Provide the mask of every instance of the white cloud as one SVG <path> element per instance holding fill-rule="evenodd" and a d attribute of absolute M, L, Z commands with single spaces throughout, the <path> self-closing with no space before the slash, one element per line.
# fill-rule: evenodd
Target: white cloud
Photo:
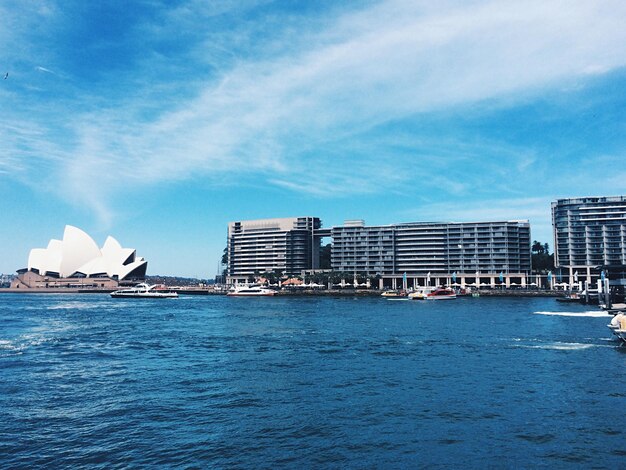
<path fill-rule="evenodd" d="M 133 185 L 204 175 L 257 173 L 279 186 L 307 192 L 310 169 L 307 159 L 319 149 L 335 148 L 332 152 L 316 154 L 316 183 L 321 189 L 343 181 L 342 190 L 357 192 L 381 190 L 403 184 L 405 178 L 392 171 L 394 152 L 387 148 L 382 159 L 365 151 L 352 153 L 355 141 L 369 141 L 368 131 L 384 123 L 452 107 L 531 92 L 577 76 L 608 71 L 626 64 L 626 30 L 623 26 L 626 4 L 620 1 L 441 2 L 437 3 L 389 0 L 355 12 L 344 13 L 320 32 L 313 32 L 305 18 L 289 20 L 289 28 L 275 33 L 282 41 L 294 37 L 293 45 L 274 47 L 271 37 L 265 39 L 269 53 L 229 60 L 203 83 L 196 74 L 188 79 L 194 88 L 177 101 L 182 85 L 163 87 L 162 97 L 150 95 L 154 77 L 141 69 L 137 78 L 139 89 L 118 99 L 105 109 L 81 113 L 68 124 L 75 144 L 58 143 L 56 154 L 65 160 L 54 176 L 106 213 L 104 196 Z M 454 195 L 466 191 L 470 182 L 433 171 L 448 167 L 451 157 L 439 154 L 435 165 L 426 165 L 433 147 L 427 153 L 403 154 L 403 163 L 418 164 L 422 180 Z M 181 6 L 168 19 L 170 29 L 184 23 L 186 28 L 200 28 L 204 17 L 193 18 L 194 5 Z M 501 154 L 521 172 L 532 166 L 535 156 L 528 153 L 518 157 L 508 149 Z M 501 160 L 495 164 L 477 158 L 472 164 L 496 173 L 509 171 Z M 231 10 L 232 4 L 225 1 L 212 15 Z M 189 57 L 200 59 L 201 48 L 194 48 Z M 207 51 L 208 61 L 216 61 L 215 50 Z M 203 45 L 205 39 L 198 33 L 194 39 Z M 93 97 L 92 107 L 104 100 Z M 141 113 L 154 108 L 147 119 Z M 264 28 L 255 23 L 255 34 Z M 54 154 L 54 142 L 46 147 Z"/>

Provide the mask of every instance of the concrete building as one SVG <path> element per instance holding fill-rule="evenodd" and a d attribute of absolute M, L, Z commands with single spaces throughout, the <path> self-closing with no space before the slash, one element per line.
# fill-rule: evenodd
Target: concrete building
<path fill-rule="evenodd" d="M 525 221 L 512 221 L 459 223 L 408 223 L 380 226 L 365 226 L 364 221 L 348 221 L 342 226 L 331 228 L 333 241 L 331 259 L 332 269 L 337 271 L 362 272 L 371 275 L 380 275 L 382 279 L 390 281 L 394 288 L 400 279 L 405 287 L 430 284 L 490 285 L 504 284 L 510 286 L 514 282 L 520 285 L 526 285 L 531 268 L 530 245 L 530 224 Z"/>
<path fill-rule="evenodd" d="M 626 196 L 616 196 L 614 197 L 589 197 L 562 199 L 552 202 L 552 219 L 554 234 L 555 265 L 561 272 L 562 279 L 570 284 L 582 284 L 583 280 L 594 284 L 602 270 L 611 273 L 623 273 L 612 280 L 612 284 L 624 286 L 626 282 L 623 274 L 626 264 Z"/>
<path fill-rule="evenodd" d="M 262 273 L 271 271 L 288 275 L 299 275 L 303 270 L 316 269 L 319 264 L 320 237 L 322 236 L 320 219 L 316 217 L 294 217 L 230 222 L 228 228 L 227 255 L 228 259 L 227 280 L 228 284 L 248 282 L 249 278 Z"/>
<path fill-rule="evenodd" d="M 331 256 L 331 266 L 333 271 L 356 272 L 363 272 L 367 274 L 386 274 L 390 275 L 395 273 L 395 226 L 372 226 L 366 227 L 363 220 L 346 221 L 344 226 L 332 227 L 330 231 L 332 239 Z"/>

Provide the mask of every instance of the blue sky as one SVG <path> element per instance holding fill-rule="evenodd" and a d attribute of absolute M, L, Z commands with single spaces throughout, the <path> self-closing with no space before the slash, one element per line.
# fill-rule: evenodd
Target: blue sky
<path fill-rule="evenodd" d="M 530 219 L 533 238 L 551 244 L 550 201 L 562 197 L 626 194 L 626 3 L 619 1 L 315 1 L 110 1 L 106 2 L 10 0 L 0 3 L 0 66 L 9 78 L 0 81 L 0 272 L 10 273 L 25 266 L 30 248 L 45 247 L 49 239 L 62 237 L 64 224 L 77 225 L 101 243 L 110 234 L 148 260 L 148 273 L 213 277 L 225 242 L 228 221 L 306 215 L 321 216 L 325 226 L 340 225 L 345 219 L 364 218 L 369 225 L 419 221 L 458 221 Z"/>

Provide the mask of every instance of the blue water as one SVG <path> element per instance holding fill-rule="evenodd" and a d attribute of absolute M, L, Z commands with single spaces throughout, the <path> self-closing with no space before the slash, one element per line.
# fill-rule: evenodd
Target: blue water
<path fill-rule="evenodd" d="M 338 468 L 462 467 L 467 468 L 617 468 L 626 466 L 626 438 L 623 419 L 626 402 L 626 349 L 611 340 L 607 317 L 600 317 L 593 307 L 556 303 L 554 299 L 470 298 L 438 302 L 387 300 L 380 298 L 232 298 L 213 296 L 158 300 L 111 299 L 105 295 L 4 295 L 0 296 L 0 467 L 99 467 Z"/>

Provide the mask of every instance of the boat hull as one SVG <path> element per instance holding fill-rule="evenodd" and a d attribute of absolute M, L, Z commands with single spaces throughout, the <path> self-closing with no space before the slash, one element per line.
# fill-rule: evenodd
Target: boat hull
<path fill-rule="evenodd" d="M 440 295 L 442 296 L 437 295 L 435 296 L 428 296 L 424 299 L 429 300 L 452 300 L 457 298 L 457 296 L 455 295 Z"/>
<path fill-rule="evenodd" d="M 273 296 L 276 294 L 272 292 L 273 293 L 227 293 L 227 296 L 234 297 L 258 297 Z"/>

